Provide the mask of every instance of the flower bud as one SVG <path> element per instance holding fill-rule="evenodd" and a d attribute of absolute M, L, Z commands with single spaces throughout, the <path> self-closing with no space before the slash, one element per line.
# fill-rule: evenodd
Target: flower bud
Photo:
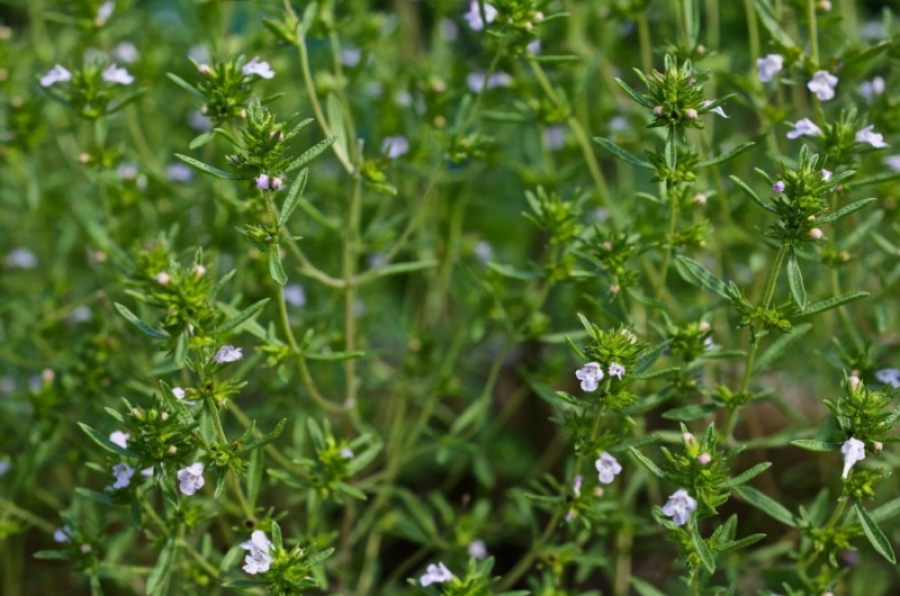
<path fill-rule="evenodd" d="M 711 461 L 711 455 L 708 453 L 703 453 L 698 456 L 697 461 L 702 465 L 708 465 Z"/>
<path fill-rule="evenodd" d="M 195 264 L 192 269 L 192 273 L 197 277 L 202 277 L 206 272 L 206 268 L 201 264 Z"/>
<path fill-rule="evenodd" d="M 823 238 L 824 236 L 824 232 L 819 228 L 812 228 L 809 232 L 809 236 L 814 240 L 819 240 Z"/>
<path fill-rule="evenodd" d="M 784 182 L 779 180 L 780 181 L 775 182 L 773 186 L 773 191 L 778 194 L 780 194 L 784 192 L 785 188 L 785 184 Z"/>
<path fill-rule="evenodd" d="M 875 451 L 879 451 L 879 452 L 883 450 L 883 443 L 879 441 L 874 441 L 873 444 L 873 448 Z"/>
<path fill-rule="evenodd" d="M 692 433 L 686 432 L 682 434 L 682 438 L 683 442 L 687 445 L 693 444 L 694 440 L 694 436 Z"/>
<path fill-rule="evenodd" d="M 165 272 L 160 272 L 155 276 L 155 280 L 161 285 L 165 286 L 169 284 L 172 278 Z"/>
<path fill-rule="evenodd" d="M 697 193 L 692 199 L 693 203 L 699 206 L 705 206 L 707 202 L 707 198 L 705 194 Z"/>
<path fill-rule="evenodd" d="M 614 296 L 615 295 L 621 290 L 621 288 L 619 284 L 614 283 L 610 285 L 610 289 L 609 290 L 610 294 Z"/>
<path fill-rule="evenodd" d="M 166 421 L 169 419 L 169 415 L 168 412 L 163 411 L 160 416 L 160 418 L 162 421 Z"/>
<path fill-rule="evenodd" d="M 281 178 L 277 177 L 272 177 L 271 180 L 270 185 L 271 183 L 271 188 L 276 191 L 281 189 L 283 185 L 283 182 Z"/>
<path fill-rule="evenodd" d="M 612 242 L 606 241 L 601 244 L 602 248 L 607 251 L 611 251 L 613 248 Z"/>
<path fill-rule="evenodd" d="M 704 320 L 703 320 L 698 324 L 698 329 L 700 332 L 704 332 L 708 331 L 711 327 L 708 321 Z"/>
<path fill-rule="evenodd" d="M 855 375 L 848 376 L 848 384 L 851 390 L 855 391 L 859 388 L 861 381 L 859 377 Z"/>
<path fill-rule="evenodd" d="M 91 545 L 86 543 L 80 545 L 80 551 L 84 554 L 90 553 L 92 549 Z"/>
<path fill-rule="evenodd" d="M 174 445 L 172 445 L 167 449 L 167 453 L 174 455 L 177 451 L 177 447 Z"/>
<path fill-rule="evenodd" d="M 698 113 L 696 109 L 692 108 L 688 108 L 684 110 L 684 115 L 687 119 L 692 120 L 696 119 L 698 117 Z"/>
<path fill-rule="evenodd" d="M 198 66 L 198 70 L 201 75 L 208 77 L 212 76 L 213 70 L 209 65 L 204 63 Z"/>
<path fill-rule="evenodd" d="M 654 115 L 659 116 L 663 115 L 663 107 L 661 106 L 655 106 L 652 111 Z"/>

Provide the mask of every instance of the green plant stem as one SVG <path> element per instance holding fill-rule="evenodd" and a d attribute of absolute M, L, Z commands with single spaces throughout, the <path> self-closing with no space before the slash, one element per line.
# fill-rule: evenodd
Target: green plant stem
<path fill-rule="evenodd" d="M 232 470 L 228 470 L 229 480 L 232 490 L 236 497 L 243 513 L 246 519 L 256 522 L 256 517 L 245 496 L 242 488 L 237 478 Z M 220 443 L 224 448 L 228 443 L 219 414 L 218 409 L 212 396 L 207 394 L 205 397 L 206 405 L 212 419 Z"/>
<path fill-rule="evenodd" d="M 350 353 L 356 350 L 356 286 L 352 281 L 355 275 L 356 261 L 358 257 L 358 249 L 361 213 L 361 179 L 357 175 L 354 179 L 348 202 L 349 219 L 344 238 L 343 259 L 343 276 L 346 283 L 344 290 L 344 328 L 345 352 Z M 356 410 L 357 393 L 356 358 L 347 358 L 344 364 L 346 388 L 346 395 L 343 407 L 348 410 Z"/>
<path fill-rule="evenodd" d="M 817 25 L 816 4 L 816 0 L 807 0 L 807 12 L 809 32 L 810 54 L 810 58 L 815 67 L 819 67 L 819 51 Z"/>
<path fill-rule="evenodd" d="M 637 17 L 637 22 L 640 50 L 642 68 L 643 72 L 648 73 L 652 71 L 652 55 L 649 24 L 646 11 L 641 11 Z"/>
<path fill-rule="evenodd" d="M 55 527 L 52 523 L 33 513 L 18 506 L 10 500 L 0 497 L 0 507 L 4 511 L 4 515 L 9 514 L 15 516 L 47 533 L 54 533 Z"/>
<path fill-rule="evenodd" d="M 502 592 L 509 590 L 515 583 L 521 577 L 527 572 L 545 544 L 553 534 L 561 518 L 561 514 L 558 510 L 551 518 L 540 537 L 534 542 L 526 554 L 501 580 L 497 585 L 497 591 Z"/>
<path fill-rule="evenodd" d="M 666 196 L 669 207 L 669 214 L 667 230 L 665 242 L 666 246 L 662 268 L 657 282 L 656 291 L 656 297 L 658 300 L 667 289 L 667 278 L 671 260 L 672 251 L 671 238 L 674 236 L 677 223 L 679 208 L 677 200 L 672 194 L 670 187 L 667 182 L 666 187 Z"/>

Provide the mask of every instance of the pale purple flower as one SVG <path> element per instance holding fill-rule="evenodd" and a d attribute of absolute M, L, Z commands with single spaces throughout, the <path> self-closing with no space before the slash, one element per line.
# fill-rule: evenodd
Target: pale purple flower
<path fill-rule="evenodd" d="M 276 74 L 270 67 L 269 63 L 264 61 L 259 61 L 259 57 L 257 56 L 242 67 L 242 73 L 246 76 L 256 75 L 265 79 L 272 79 Z"/>
<path fill-rule="evenodd" d="M 882 134 L 874 132 L 874 125 L 869 125 L 855 134 L 855 141 L 859 143 L 867 143 L 875 148 L 885 148 L 890 146 L 884 142 L 884 138 Z"/>
<path fill-rule="evenodd" d="M 384 137 L 381 146 L 381 152 L 391 159 L 396 159 L 407 153 L 410 147 L 408 140 L 402 135 Z"/>
<path fill-rule="evenodd" d="M 437 564 L 431 564 L 427 566 L 425 574 L 421 576 L 420 583 L 424 588 L 434 583 L 444 583 L 450 581 L 454 576 L 442 562 L 438 562 Z"/>
<path fill-rule="evenodd" d="M 123 448 L 127 448 L 127 442 L 131 436 L 129 433 L 117 430 L 110 434 L 109 441 Z"/>
<path fill-rule="evenodd" d="M 178 182 L 190 182 L 193 178 L 193 170 L 188 166 L 180 162 L 172 162 L 167 165 L 166 170 L 166 177 L 170 180 Z"/>
<path fill-rule="evenodd" d="M 485 543 L 481 539 L 476 539 L 471 541 L 468 545 L 467 550 L 469 556 L 476 559 L 483 559 L 487 557 L 488 553 Z"/>
<path fill-rule="evenodd" d="M 532 55 L 536 55 L 540 54 L 541 48 L 541 43 L 540 39 L 535 39 L 527 44 L 525 49 Z"/>
<path fill-rule="evenodd" d="M 199 64 L 206 63 L 211 60 L 211 55 L 208 49 L 200 43 L 189 48 L 188 57 L 195 62 Z"/>
<path fill-rule="evenodd" d="M 264 532 L 260 530 L 256 530 L 251 535 L 250 540 L 243 542 L 239 547 L 249 552 L 245 557 L 243 569 L 247 574 L 253 574 L 264 573 L 268 571 L 272 562 L 271 552 L 273 545 Z"/>
<path fill-rule="evenodd" d="M 231 345 L 224 345 L 215 355 L 213 360 L 217 363 L 228 363 L 236 361 L 242 358 L 242 348 L 236 348 Z"/>
<path fill-rule="evenodd" d="M 409 91 L 404 89 L 400 89 L 395 93 L 394 98 L 395 103 L 400 106 L 404 107 L 408 107 L 412 105 L 413 101 L 412 95 Z"/>
<path fill-rule="evenodd" d="M 28 269 L 28 270 L 33 269 L 38 266 L 38 260 L 35 254 L 29 249 L 23 247 L 19 247 L 14 249 L 6 255 L 4 261 L 7 267 L 11 268 Z"/>
<path fill-rule="evenodd" d="M 872 81 L 866 81 L 861 84 L 859 88 L 859 92 L 867 102 L 871 103 L 875 98 L 883 93 L 885 89 L 885 80 L 880 76 L 875 76 Z"/>
<path fill-rule="evenodd" d="M 124 180 L 135 180 L 139 174 L 139 170 L 136 164 L 132 162 L 122 162 L 116 167 L 116 172 L 119 177 Z"/>
<path fill-rule="evenodd" d="M 670 496 L 662 511 L 665 516 L 673 518 L 674 525 L 681 526 L 688 522 L 691 513 L 695 511 L 697 507 L 697 502 L 688 493 L 685 489 L 679 489 Z"/>
<path fill-rule="evenodd" d="M 883 161 L 886 166 L 896 172 L 900 172 L 900 155 L 886 156 Z"/>
<path fill-rule="evenodd" d="M 112 473 L 116 479 L 116 480 L 112 486 L 115 489 L 122 489 L 128 487 L 131 479 L 134 474 L 134 469 L 125 462 L 122 462 L 112 467 Z"/>
<path fill-rule="evenodd" d="M 487 264 L 491 260 L 493 253 L 493 249 L 490 243 L 480 239 L 474 246 L 474 251 L 476 256 L 483 264 Z"/>
<path fill-rule="evenodd" d="M 6 474 L 12 467 L 11 461 L 7 459 L 3 459 L 5 460 L 0 460 L 0 477 Z"/>
<path fill-rule="evenodd" d="M 102 24 L 106 22 L 113 13 L 115 8 L 116 0 L 109 0 L 103 3 L 99 8 L 96 17 L 96 21 Z"/>
<path fill-rule="evenodd" d="M 838 78 L 827 71 L 819 70 L 814 73 L 812 78 L 807 84 L 807 88 L 818 97 L 819 101 L 827 101 L 833 99 L 835 95 L 835 88 L 838 83 Z"/>
<path fill-rule="evenodd" d="M 73 535 L 71 527 L 67 524 L 56 529 L 53 534 L 53 538 L 55 542 L 60 543 L 66 543 L 72 540 Z"/>
<path fill-rule="evenodd" d="M 547 126 L 543 131 L 543 140 L 548 150 L 555 151 L 564 147 L 566 143 L 566 132 L 564 127 L 557 125 Z"/>
<path fill-rule="evenodd" d="M 180 401 L 184 399 L 186 395 L 186 393 L 184 389 L 180 387 L 176 387 L 172 389 L 172 393 L 176 399 Z"/>
<path fill-rule="evenodd" d="M 604 373 L 598 362 L 589 362 L 580 369 L 576 370 L 575 375 L 577 379 L 581 381 L 580 386 L 583 391 L 592 392 L 597 390 L 598 384 L 604 377 Z"/>
<path fill-rule="evenodd" d="M 788 139 L 795 139 L 802 136 L 821 136 L 822 132 L 820 128 L 808 118 L 804 118 L 792 124 L 793 130 L 789 131 L 786 135 Z"/>
<path fill-rule="evenodd" d="M 626 371 L 625 366 L 615 362 L 611 362 L 608 368 L 608 373 L 610 376 L 618 378 L 621 381 Z"/>
<path fill-rule="evenodd" d="M 821 175 L 824 181 L 826 181 L 830 180 L 831 176 L 832 176 L 833 172 L 829 170 L 823 168 L 820 172 Z"/>
<path fill-rule="evenodd" d="M 178 471 L 176 476 L 179 481 L 179 489 L 185 496 L 191 496 L 204 486 L 205 482 L 203 475 L 204 465 L 202 462 L 197 462 L 189 466 Z"/>
<path fill-rule="evenodd" d="M 467 84 L 470 90 L 474 93 L 478 93 L 483 89 L 492 89 L 502 87 L 509 87 L 512 83 L 512 78 L 508 73 L 500 71 L 493 74 L 488 78 L 486 78 L 486 73 L 480 71 L 471 73 L 467 77 Z"/>
<path fill-rule="evenodd" d="M 453 41 L 457 39 L 459 33 L 459 29 L 456 23 L 452 20 L 448 18 L 442 18 L 439 24 L 439 32 L 444 39 L 448 41 Z"/>
<path fill-rule="evenodd" d="M 340 455 L 342 459 L 348 460 L 352 459 L 354 456 L 354 452 L 348 447 L 343 447 L 340 451 Z"/>
<path fill-rule="evenodd" d="M 779 181 L 775 182 L 773 186 L 773 190 L 776 194 L 780 194 L 784 192 L 786 186 L 784 182 L 779 180 Z"/>
<path fill-rule="evenodd" d="M 346 48 L 341 51 L 341 64 L 348 67 L 354 67 L 358 65 L 361 59 L 361 50 L 358 48 Z"/>
<path fill-rule="evenodd" d="M 257 188 L 261 190 L 269 190 L 271 187 L 271 178 L 269 175 L 262 173 L 255 178 L 255 183 Z"/>
<path fill-rule="evenodd" d="M 296 308 L 302 308 L 306 303 L 306 299 L 305 292 L 302 286 L 298 284 L 289 284 L 284 287 L 283 293 L 285 302 L 290 305 Z"/>
<path fill-rule="evenodd" d="M 112 52 L 113 56 L 118 60 L 125 63 L 133 63 L 137 61 L 139 57 L 139 53 L 135 45 L 128 41 L 124 41 L 115 46 Z"/>
<path fill-rule="evenodd" d="M 483 2 L 484 14 L 484 19 L 482 15 L 478 0 L 471 0 L 468 12 L 464 14 L 464 18 L 472 30 L 479 31 L 484 29 L 485 25 L 491 23 L 496 19 L 498 12 L 496 8 L 487 2 Z"/>
<path fill-rule="evenodd" d="M 893 368 L 884 368 L 875 372 L 875 376 L 877 380 L 886 385 L 890 385 L 894 388 L 900 388 L 900 370 Z"/>
<path fill-rule="evenodd" d="M 152 465 L 151 467 L 144 469 L 140 471 L 140 474 L 145 477 L 152 477 L 154 474 L 154 468 Z"/>
<path fill-rule="evenodd" d="M 134 82 L 134 77 L 124 68 L 119 67 L 114 63 L 108 66 L 106 70 L 102 74 L 102 78 L 105 82 L 124 85 L 129 85 Z"/>
<path fill-rule="evenodd" d="M 722 106 L 718 106 L 708 111 L 718 115 L 724 118 L 730 118 L 723 110 Z M 702 102 L 702 107 L 707 107 L 714 102 L 711 100 L 706 100 Z"/>
<path fill-rule="evenodd" d="M 841 448 L 844 458 L 844 465 L 842 477 L 847 478 L 851 469 L 857 462 L 865 459 L 865 446 L 863 442 L 855 438 L 851 438 L 844 442 Z"/>
<path fill-rule="evenodd" d="M 198 132 L 202 132 L 210 130 L 213 124 L 211 119 L 200 111 L 192 111 L 188 117 L 188 125 L 194 130 Z"/>
<path fill-rule="evenodd" d="M 710 454 L 708 453 L 702 453 L 698 456 L 697 461 L 702 465 L 707 465 L 711 462 L 712 458 Z"/>
<path fill-rule="evenodd" d="M 41 86 L 46 88 L 52 86 L 57 83 L 70 81 L 72 78 L 72 73 L 60 64 L 56 64 L 51 70 L 41 77 L 40 82 Z"/>
<path fill-rule="evenodd" d="M 579 474 L 574 477 L 573 482 L 573 492 L 576 496 L 580 496 L 583 483 L 583 476 Z"/>
<path fill-rule="evenodd" d="M 771 54 L 757 59 L 756 64 L 758 72 L 759 80 L 764 83 L 772 81 L 776 74 L 782 70 L 784 61 L 783 55 L 775 54 Z"/>
<path fill-rule="evenodd" d="M 613 482 L 615 478 L 623 469 L 614 456 L 604 451 L 595 462 L 595 467 L 599 474 L 599 481 L 603 484 L 609 484 Z"/>

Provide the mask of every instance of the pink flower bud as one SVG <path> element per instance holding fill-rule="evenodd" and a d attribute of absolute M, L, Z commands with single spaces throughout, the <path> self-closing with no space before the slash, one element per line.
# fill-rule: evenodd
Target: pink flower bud
<path fill-rule="evenodd" d="M 711 455 L 707 453 L 703 453 L 698 456 L 698 462 L 702 465 L 708 465 L 711 461 Z"/>
<path fill-rule="evenodd" d="M 684 115 L 687 119 L 692 120 L 696 119 L 698 117 L 698 113 L 696 109 L 692 108 L 688 108 L 684 111 Z"/>
<path fill-rule="evenodd" d="M 161 285 L 165 286 L 169 284 L 172 278 L 165 272 L 160 272 L 155 276 L 155 280 Z"/>
<path fill-rule="evenodd" d="M 271 186 L 272 190 L 276 190 L 276 191 L 281 189 L 283 185 L 283 180 L 278 177 L 272 177 L 271 180 Z"/>
<path fill-rule="evenodd" d="M 855 375 L 851 375 L 848 379 L 848 384 L 851 390 L 855 391 L 859 388 L 861 381 L 859 377 Z"/>
<path fill-rule="evenodd" d="M 879 452 L 883 450 L 883 443 L 879 441 L 874 441 L 873 444 L 873 448 L 875 451 L 879 451 Z"/>
<path fill-rule="evenodd" d="M 694 441 L 694 435 L 688 432 L 682 434 L 682 439 L 684 443 L 689 445 L 693 443 Z"/>
<path fill-rule="evenodd" d="M 652 111 L 654 115 L 659 116 L 663 115 L 663 107 L 661 106 L 655 106 Z"/>
<path fill-rule="evenodd" d="M 819 228 L 812 228 L 809 232 L 809 236 L 814 240 L 819 240 L 823 238 L 824 236 L 824 232 Z"/>

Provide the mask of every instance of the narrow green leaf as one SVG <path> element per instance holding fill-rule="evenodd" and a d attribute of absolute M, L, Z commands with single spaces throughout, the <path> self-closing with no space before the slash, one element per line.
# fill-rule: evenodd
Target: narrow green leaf
<path fill-rule="evenodd" d="M 661 479 L 665 479 L 665 474 L 655 463 L 644 455 L 634 447 L 629 447 L 628 451 L 634 459 L 652 474 Z"/>
<path fill-rule="evenodd" d="M 679 407 L 663 412 L 662 417 L 666 419 L 678 421 L 691 421 L 703 418 L 719 409 L 720 405 L 711 403 L 709 404 L 698 404 Z"/>
<path fill-rule="evenodd" d="M 260 490 L 264 468 L 264 449 L 255 449 L 250 454 L 248 463 L 247 480 L 247 500 L 253 509 L 256 505 Z"/>
<path fill-rule="evenodd" d="M 610 140 L 602 137 L 594 137 L 594 141 L 608 151 L 621 160 L 641 168 L 654 169 L 654 166 L 648 162 L 640 159 L 619 146 Z"/>
<path fill-rule="evenodd" d="M 741 549 L 751 545 L 765 538 L 767 535 L 763 533 L 755 533 L 734 541 L 727 542 L 719 547 L 719 552 L 729 552 Z"/>
<path fill-rule="evenodd" d="M 168 335 L 154 329 L 147 325 L 126 307 L 117 302 L 114 305 L 120 315 L 135 326 L 144 333 L 152 338 L 162 340 L 169 339 Z"/>
<path fill-rule="evenodd" d="M 218 326 L 215 330 L 215 334 L 222 334 L 236 328 L 246 321 L 260 312 L 265 306 L 270 299 L 269 298 L 265 298 L 248 307 L 242 311 L 237 315 Z"/>
<path fill-rule="evenodd" d="M 689 258 L 679 254 L 676 258 L 676 264 L 684 279 L 709 290 L 726 299 L 730 299 L 726 284 L 699 263 Z"/>
<path fill-rule="evenodd" d="M 190 141 L 189 145 L 189 149 L 195 150 L 205 145 L 215 137 L 215 133 L 212 131 L 207 132 L 200 134 Z"/>
<path fill-rule="evenodd" d="M 838 220 L 876 201 L 876 198 L 866 198 L 852 203 L 836 211 L 821 217 L 816 220 L 816 224 L 827 224 Z"/>
<path fill-rule="evenodd" d="M 431 268 L 438 266 L 438 261 L 434 259 L 392 264 L 377 270 L 377 272 L 373 271 L 374 277 L 377 278 Z"/>
<path fill-rule="evenodd" d="M 676 170 L 677 164 L 677 150 L 676 133 L 674 128 L 670 128 L 667 137 L 665 145 L 665 160 L 667 168 L 671 171 Z"/>
<path fill-rule="evenodd" d="M 790 49 L 797 48 L 798 44 L 789 36 L 781 26 L 777 17 L 776 17 L 773 9 L 769 2 L 765 0 L 756 0 L 756 12 L 760 19 L 763 25 L 769 32 L 773 39 L 785 49 Z"/>
<path fill-rule="evenodd" d="M 138 457 L 137 454 L 110 441 L 106 436 L 84 423 L 78 422 L 79 427 L 96 443 L 108 451 L 121 456 L 132 458 Z"/>
<path fill-rule="evenodd" d="M 689 532 L 694 549 L 700 558 L 703 565 L 710 574 L 715 573 L 715 560 L 706 542 L 700 534 L 695 520 L 689 524 Z"/>
<path fill-rule="evenodd" d="M 190 166 L 196 169 L 210 174 L 217 177 L 230 180 L 241 180 L 242 178 L 236 175 L 217 168 L 188 156 L 176 153 L 175 157 Z"/>
<path fill-rule="evenodd" d="M 649 583 L 636 577 L 631 576 L 630 581 L 636 592 L 638 592 L 639 596 L 667 596 Z"/>
<path fill-rule="evenodd" d="M 285 226 L 293 212 L 296 208 L 300 198 L 304 192 L 308 177 L 308 169 L 304 168 L 300 173 L 292 185 L 281 209 L 278 220 L 278 227 L 281 228 Z"/>
<path fill-rule="evenodd" d="M 161 551 L 156 563 L 149 575 L 147 579 L 146 592 L 148 596 L 154 596 L 167 594 L 171 577 L 172 566 L 177 554 L 177 548 L 175 540 L 169 538 Z"/>
<path fill-rule="evenodd" d="M 896 564 L 896 558 L 891 543 L 870 515 L 861 504 L 857 502 L 855 508 L 865 534 L 870 543 L 877 552 L 892 564 Z"/>
<path fill-rule="evenodd" d="M 333 147 L 334 152 L 341 157 L 343 161 L 349 161 L 349 148 L 351 140 L 347 138 L 346 126 L 342 108 L 339 100 L 335 94 L 329 94 L 326 99 L 326 114 L 328 123 L 336 138 Z"/>
<path fill-rule="evenodd" d="M 721 164 L 728 162 L 755 145 L 755 142 L 746 142 L 720 155 L 698 163 L 695 167 L 699 169 Z"/>
<path fill-rule="evenodd" d="M 247 452 L 252 450 L 261 451 L 260 447 L 263 447 L 273 442 L 282 434 L 287 422 L 287 418 L 282 418 L 276 425 L 273 430 L 254 439 L 248 441 L 244 444 L 243 451 Z"/>
<path fill-rule="evenodd" d="M 801 270 L 793 247 L 791 247 L 788 257 L 787 268 L 788 279 L 791 292 L 795 302 L 801 309 L 805 308 L 807 303 L 807 293 L 804 284 Z"/>
<path fill-rule="evenodd" d="M 277 245 L 272 245 L 269 250 L 269 269 L 271 278 L 281 286 L 283 286 L 287 283 L 288 279 L 282 265 L 278 247 Z"/>
<path fill-rule="evenodd" d="M 758 205 L 767 211 L 777 214 L 777 210 L 769 204 L 763 201 L 746 183 L 736 176 L 732 175 L 728 177 Z"/>
<path fill-rule="evenodd" d="M 844 294 L 828 299 L 816 302 L 809 305 L 799 315 L 804 316 L 820 313 L 853 301 L 868 297 L 870 293 L 862 291 L 857 291 Z"/>
<path fill-rule="evenodd" d="M 895 517 L 900 514 L 900 497 L 898 497 L 878 507 L 870 512 L 870 517 L 874 522 L 879 523 L 887 521 Z"/>
<path fill-rule="evenodd" d="M 768 349 L 759 356 L 756 361 L 754 367 L 754 372 L 759 372 L 778 359 L 790 345 L 804 335 L 812 328 L 812 324 L 808 323 L 794 326 L 791 331 L 779 337 L 770 345 Z"/>
<path fill-rule="evenodd" d="M 787 509 L 775 500 L 756 489 L 746 486 L 739 486 L 731 489 L 747 502 L 773 518 L 791 527 L 797 527 L 797 522 L 793 514 Z"/>
<path fill-rule="evenodd" d="M 308 149 L 286 168 L 284 173 L 289 173 L 307 164 L 333 144 L 337 140 L 337 136 L 332 136 L 321 141 L 315 145 Z"/>
<path fill-rule="evenodd" d="M 640 95 L 635 91 L 626 83 L 622 80 L 618 78 L 614 79 L 618 85 L 636 102 L 646 108 L 651 108 L 653 107 L 648 100 Z"/>
<path fill-rule="evenodd" d="M 771 462 L 763 462 L 752 467 L 739 475 L 728 480 L 722 485 L 729 488 L 730 488 L 742 485 L 751 480 L 773 465 Z"/>
<path fill-rule="evenodd" d="M 337 352 L 303 353 L 304 359 L 322 361 L 342 361 L 364 357 L 366 352 L 362 351 L 352 351 L 350 352 L 341 351 Z"/>
<path fill-rule="evenodd" d="M 167 73 L 167 77 L 179 86 L 204 102 L 208 99 L 204 94 L 192 85 L 177 75 L 171 73 Z"/>
<path fill-rule="evenodd" d="M 811 451 L 822 452 L 838 451 L 841 447 L 841 443 L 833 443 L 816 440 L 798 439 L 790 442 L 791 445 Z"/>
<path fill-rule="evenodd" d="M 889 182 L 900 178 L 900 171 L 896 172 L 875 175 L 846 183 L 845 186 L 848 190 L 864 186 L 884 183 L 885 182 Z"/>

